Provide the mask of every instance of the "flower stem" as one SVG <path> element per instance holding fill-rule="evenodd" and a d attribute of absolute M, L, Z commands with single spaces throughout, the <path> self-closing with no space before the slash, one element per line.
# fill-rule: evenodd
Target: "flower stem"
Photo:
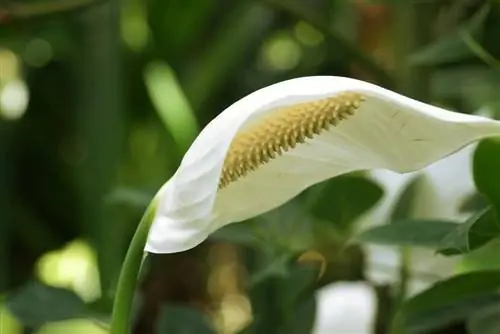
<path fill-rule="evenodd" d="M 110 331 L 109 334 L 128 334 L 129 330 L 131 310 L 136 286 L 141 266 L 144 253 L 144 247 L 146 243 L 150 226 L 153 219 L 156 207 L 154 198 L 144 213 L 144 214 L 138 226 L 128 249 L 120 274 L 113 306 Z"/>

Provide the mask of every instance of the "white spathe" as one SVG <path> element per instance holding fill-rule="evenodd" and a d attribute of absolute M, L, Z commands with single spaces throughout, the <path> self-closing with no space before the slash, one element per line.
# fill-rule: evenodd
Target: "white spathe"
<path fill-rule="evenodd" d="M 308 187 L 332 177 L 356 170 L 385 169 L 401 173 L 418 170 L 456 151 L 472 142 L 487 137 L 500 135 L 500 123 L 486 118 L 452 112 L 414 100 L 369 83 L 349 78 L 339 77 L 320 76 L 298 78 L 275 84 L 252 93 L 230 106 L 204 128 L 189 149 L 175 174 L 162 188 L 157 196 L 158 205 L 145 250 L 154 253 L 170 253 L 183 251 L 194 247 L 203 241 L 214 231 L 230 223 L 245 220 L 275 208 L 286 202 Z M 238 132 L 280 108 L 333 96 L 343 92 L 356 92 L 364 95 L 366 99 L 354 115 L 326 131 L 278 157 L 237 181 L 218 191 L 219 180 L 225 157 L 232 141 Z"/>

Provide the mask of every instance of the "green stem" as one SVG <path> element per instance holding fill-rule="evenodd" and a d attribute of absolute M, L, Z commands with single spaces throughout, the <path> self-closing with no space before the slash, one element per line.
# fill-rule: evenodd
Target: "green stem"
<path fill-rule="evenodd" d="M 130 318 L 135 289 L 136 287 L 144 253 L 144 247 L 146 243 L 150 226 L 156 210 L 156 202 L 154 198 L 144 213 L 133 237 L 127 252 L 120 274 L 113 306 L 111 325 L 109 334 L 129 334 Z"/>

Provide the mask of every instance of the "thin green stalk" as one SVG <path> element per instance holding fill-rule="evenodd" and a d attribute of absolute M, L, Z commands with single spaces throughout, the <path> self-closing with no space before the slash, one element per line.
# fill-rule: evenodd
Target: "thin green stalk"
<path fill-rule="evenodd" d="M 147 240 L 148 234 L 156 209 L 156 202 L 154 199 L 146 210 L 138 226 L 130 244 L 123 263 L 119 278 L 113 305 L 111 325 L 109 334 L 128 334 L 129 330 L 131 315 L 132 304 L 144 253 L 144 248 Z"/>
<path fill-rule="evenodd" d="M 459 33 L 462 39 L 473 53 L 485 63 L 495 70 L 500 70 L 500 61 L 492 55 L 478 43 L 470 33 L 470 32 L 464 30 Z"/>

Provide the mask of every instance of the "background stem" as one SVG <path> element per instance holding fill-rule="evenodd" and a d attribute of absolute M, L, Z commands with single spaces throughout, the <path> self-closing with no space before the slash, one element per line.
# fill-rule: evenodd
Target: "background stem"
<path fill-rule="evenodd" d="M 395 81 L 397 92 L 425 102 L 430 102 L 431 98 L 430 93 L 430 70 L 428 67 L 412 65 L 409 61 L 410 57 L 418 50 L 431 41 L 432 31 L 432 25 L 424 22 L 433 22 L 432 17 L 435 17 L 435 5 L 431 2 L 400 2 L 395 4 L 393 8 L 394 26 L 394 45 L 398 46 L 395 50 Z M 409 285 L 411 278 L 411 250 L 407 247 L 400 247 L 400 253 L 401 259 L 398 284 L 395 290 L 391 315 L 392 322 L 390 330 L 390 334 L 403 334 L 397 323 L 396 314 L 403 304 L 408 295 Z"/>

